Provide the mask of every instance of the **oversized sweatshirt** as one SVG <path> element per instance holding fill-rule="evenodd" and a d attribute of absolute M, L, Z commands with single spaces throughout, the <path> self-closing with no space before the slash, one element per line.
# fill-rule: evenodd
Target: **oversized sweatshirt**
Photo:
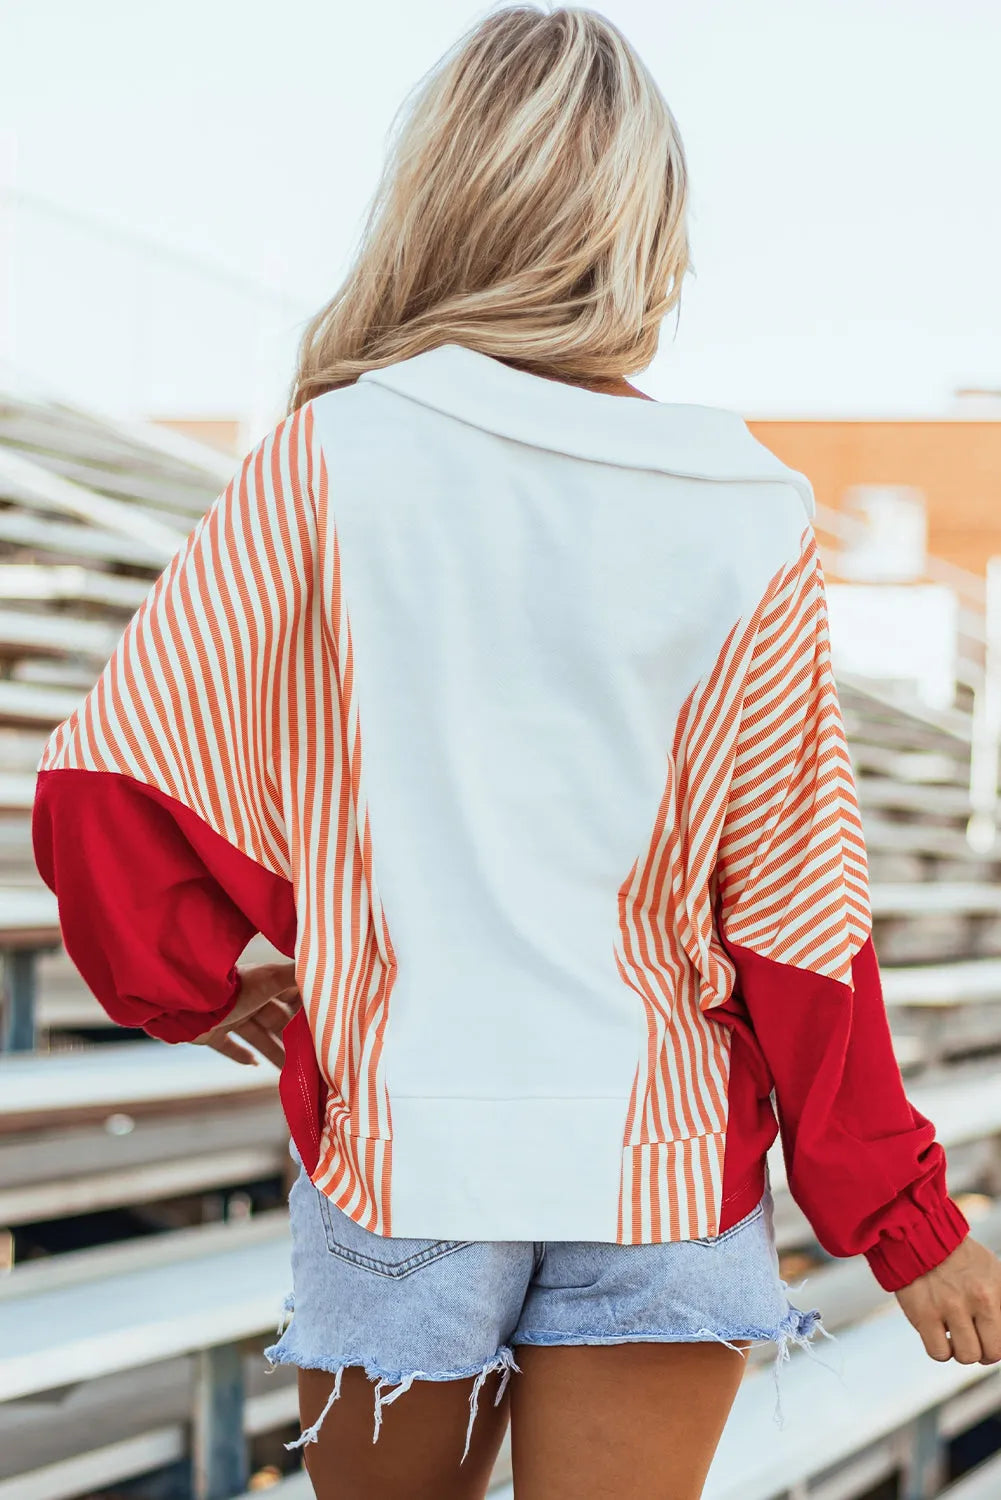
<path fill-rule="evenodd" d="M 931 1124 L 907 1100 L 891 1043 L 872 943 L 865 849 L 831 664 L 810 484 L 759 444 L 734 412 L 603 395 L 526 373 L 449 344 L 312 399 L 261 441 L 157 581 L 85 702 L 52 733 L 40 762 L 34 820 L 36 862 L 58 899 L 65 947 L 112 1019 L 170 1042 L 193 1040 L 224 1020 L 238 995 L 237 959 L 257 931 L 293 960 L 304 1007 L 288 1026 L 281 1092 L 291 1131 L 316 1186 L 359 1223 L 382 1235 L 460 1239 L 588 1240 L 636 1244 L 718 1235 L 752 1209 L 767 1185 L 766 1151 L 781 1128 L 790 1189 L 830 1254 L 865 1253 L 882 1286 L 896 1289 L 941 1262 L 969 1228 L 946 1189 L 944 1153 Z"/>

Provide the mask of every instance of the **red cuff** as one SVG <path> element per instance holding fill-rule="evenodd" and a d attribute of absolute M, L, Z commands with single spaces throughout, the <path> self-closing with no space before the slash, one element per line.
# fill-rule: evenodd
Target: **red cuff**
<path fill-rule="evenodd" d="M 193 1041 L 207 1031 L 220 1024 L 233 1009 L 239 995 L 241 983 L 239 974 L 235 967 L 230 972 L 231 993 L 225 1004 L 210 1013 L 190 1011 L 167 1012 L 144 1022 L 142 1028 L 150 1036 L 172 1044 Z"/>
<path fill-rule="evenodd" d="M 943 1262 L 968 1234 L 970 1226 L 963 1213 L 952 1199 L 946 1195 L 934 1209 L 918 1213 L 905 1225 L 883 1232 L 874 1247 L 864 1254 L 880 1286 L 890 1292 L 898 1291 Z"/>

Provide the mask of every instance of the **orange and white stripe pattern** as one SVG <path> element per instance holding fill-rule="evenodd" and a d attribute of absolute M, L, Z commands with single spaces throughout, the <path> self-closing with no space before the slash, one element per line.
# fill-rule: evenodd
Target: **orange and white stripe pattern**
<path fill-rule="evenodd" d="M 49 738 L 39 770 L 71 768 L 123 774 L 161 790 L 190 809 L 237 849 L 293 883 L 298 921 L 297 977 L 329 1092 L 316 1184 L 369 1229 L 388 1234 L 391 1122 L 382 1064 L 384 1030 L 396 963 L 374 876 L 349 623 L 341 590 L 338 542 L 327 513 L 327 473 L 308 404 L 262 441 L 172 560 L 126 631 L 97 684 L 77 711 Z"/>
<path fill-rule="evenodd" d="M 752 615 L 733 626 L 711 671 L 691 692 L 679 713 L 663 796 L 650 843 L 620 890 L 619 973 L 644 1001 L 648 1043 L 637 1070 L 625 1130 L 618 1237 L 625 1244 L 714 1235 L 718 1228 L 726 1128 L 730 1032 L 710 1020 L 711 1008 L 729 997 L 735 976 L 714 924 L 714 901 L 726 938 L 773 960 L 850 983 L 852 959 L 871 930 L 865 853 L 848 753 L 831 668 L 822 573 L 812 532 L 805 533 L 797 561 L 777 572 Z"/>
<path fill-rule="evenodd" d="M 716 872 L 722 926 L 729 940 L 772 960 L 851 984 L 852 960 L 869 937 L 872 925 L 866 852 L 849 754 L 832 669 L 824 587 L 819 557 L 811 533 L 798 568 L 785 575 L 762 611 L 753 657 L 745 680 L 741 730 L 736 745 Z"/>
<path fill-rule="evenodd" d="M 384 1042 L 389 1002 L 396 974 L 396 959 L 374 877 L 370 820 L 364 790 L 358 704 L 350 624 L 342 586 L 340 548 L 327 506 L 326 475 L 321 473 L 317 493 L 319 588 L 315 610 L 329 621 L 329 638 L 321 619 L 305 667 L 305 701 L 314 701 L 323 727 L 293 720 L 306 739 L 294 761 L 305 768 L 305 778 L 290 801 L 304 821 L 299 832 L 301 878 L 297 883 L 297 905 L 304 934 L 302 993 L 317 997 L 310 1009 L 310 1024 L 321 1069 L 329 1083 L 326 1126 L 312 1180 L 344 1211 L 374 1233 L 390 1234 L 391 1118 L 384 1071 Z"/>

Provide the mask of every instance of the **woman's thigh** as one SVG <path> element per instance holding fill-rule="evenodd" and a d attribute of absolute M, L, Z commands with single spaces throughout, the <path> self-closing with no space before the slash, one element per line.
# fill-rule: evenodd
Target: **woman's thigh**
<path fill-rule="evenodd" d="M 469 1421 L 473 1380 L 416 1381 L 400 1401 L 384 1407 L 378 1443 L 373 1443 L 373 1398 L 371 1381 L 359 1367 L 344 1370 L 340 1397 L 331 1407 L 314 1442 L 305 1446 L 306 1466 L 318 1500 L 483 1500 L 509 1418 L 508 1395 L 494 1406 L 500 1375 L 489 1376 L 482 1388 L 467 1458 L 460 1464 Z M 317 1421 L 332 1391 L 333 1377 L 321 1371 L 299 1370 L 301 1424 L 307 1429 Z"/>
<path fill-rule="evenodd" d="M 697 1500 L 742 1378 L 746 1356 L 717 1342 L 519 1347 L 516 1352 L 521 1372 L 511 1389 L 512 1449 L 517 1500 Z"/>

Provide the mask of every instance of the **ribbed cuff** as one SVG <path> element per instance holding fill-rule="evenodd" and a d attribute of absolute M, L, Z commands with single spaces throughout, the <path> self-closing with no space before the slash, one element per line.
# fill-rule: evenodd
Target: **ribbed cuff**
<path fill-rule="evenodd" d="M 214 1012 L 194 1011 L 166 1012 L 143 1023 L 143 1029 L 152 1037 L 172 1044 L 191 1042 L 222 1022 L 233 1009 L 240 993 L 241 983 L 238 971 L 234 968 L 229 975 L 231 991 L 227 1001 Z"/>
<path fill-rule="evenodd" d="M 932 1213 L 924 1214 L 905 1225 L 882 1234 L 874 1247 L 865 1253 L 870 1267 L 881 1287 L 890 1292 L 898 1291 L 937 1266 L 960 1244 L 969 1231 L 969 1224 L 963 1213 L 951 1198 L 946 1196 Z"/>

